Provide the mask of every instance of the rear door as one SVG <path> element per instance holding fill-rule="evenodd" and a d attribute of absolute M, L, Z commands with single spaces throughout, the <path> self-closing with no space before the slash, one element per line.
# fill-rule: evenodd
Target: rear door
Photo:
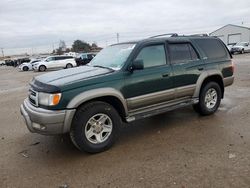
<path fill-rule="evenodd" d="M 132 73 L 128 73 L 125 79 L 125 85 L 123 93 L 127 99 L 129 110 L 137 109 L 151 105 L 163 102 L 173 99 L 174 94 L 173 85 L 172 73 L 171 66 L 167 62 L 165 49 L 166 49 L 165 43 L 152 43 L 142 47 L 141 48 L 133 60 L 143 60 L 144 64 L 144 70 L 136 70 Z"/>
<path fill-rule="evenodd" d="M 173 71 L 174 84 L 175 92 L 175 98 L 180 99 L 191 98 L 193 95 L 196 87 L 196 83 L 200 75 L 204 70 L 205 72 L 205 66 L 203 60 L 202 60 L 194 47 L 191 42 L 181 42 L 175 43 L 171 42 L 173 43 L 168 43 L 169 56 L 170 58 L 171 64 Z"/>
<path fill-rule="evenodd" d="M 56 57 L 56 62 L 55 66 L 58 68 L 62 68 L 66 67 L 66 56 L 60 56 Z"/>

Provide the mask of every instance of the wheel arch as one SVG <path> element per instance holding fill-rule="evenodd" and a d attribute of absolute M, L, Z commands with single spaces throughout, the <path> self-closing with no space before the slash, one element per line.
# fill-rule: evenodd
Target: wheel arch
<path fill-rule="evenodd" d="M 222 99 L 224 96 L 224 85 L 222 73 L 218 71 L 212 71 L 204 73 L 199 77 L 196 86 L 197 84 L 196 89 L 193 96 L 194 98 L 198 98 L 201 90 L 208 82 L 213 82 L 211 81 L 218 83 L 221 89 L 222 95 Z"/>
<path fill-rule="evenodd" d="M 67 106 L 67 108 L 71 109 L 74 108 L 76 109 L 85 104 L 92 101 L 102 101 L 107 103 L 113 106 L 117 111 L 124 121 L 128 113 L 127 104 L 126 106 L 126 101 L 123 96 L 120 92 L 112 88 L 102 88 L 100 89 L 95 89 L 84 92 L 79 94 L 72 99 Z"/>
<path fill-rule="evenodd" d="M 28 72 L 29 68 L 27 65 L 24 65 L 22 69 L 24 71 L 26 70 L 24 70 L 26 67 Z"/>
<path fill-rule="evenodd" d="M 44 64 L 40 64 L 38 67 L 39 70 L 41 66 L 44 66 L 47 70 L 47 66 Z"/>

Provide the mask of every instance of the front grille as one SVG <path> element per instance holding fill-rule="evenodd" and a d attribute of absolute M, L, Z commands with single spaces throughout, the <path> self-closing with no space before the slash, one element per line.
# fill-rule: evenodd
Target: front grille
<path fill-rule="evenodd" d="M 37 92 L 30 88 L 29 91 L 29 100 L 32 105 L 37 106 L 38 106 L 38 92 Z"/>

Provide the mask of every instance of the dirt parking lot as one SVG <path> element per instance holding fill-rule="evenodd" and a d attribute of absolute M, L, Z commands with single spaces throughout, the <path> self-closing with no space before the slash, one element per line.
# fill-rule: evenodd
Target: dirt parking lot
<path fill-rule="evenodd" d="M 193 111 L 191 107 L 180 109 L 130 124 L 123 130 L 120 138 L 111 149 L 103 153 L 92 155 L 78 152 L 66 136 L 44 136 L 30 133 L 26 127 L 19 111 L 20 106 L 27 94 L 28 82 L 36 75 L 41 73 L 25 72 L 20 72 L 16 69 L 11 67 L 0 67 L 0 187 L 88 187 L 177 187 L 181 188 L 196 187 L 250 187 L 250 54 L 234 55 L 236 67 L 236 77 L 234 85 L 226 89 L 226 93 L 218 112 L 214 115 L 206 117 L 201 117 Z"/>

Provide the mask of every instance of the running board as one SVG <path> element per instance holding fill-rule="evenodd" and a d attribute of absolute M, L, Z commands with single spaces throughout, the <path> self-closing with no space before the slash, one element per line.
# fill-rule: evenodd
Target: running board
<path fill-rule="evenodd" d="M 196 104 L 199 102 L 199 99 L 188 99 L 180 101 L 176 101 L 169 103 L 163 103 L 159 104 L 156 106 L 149 106 L 149 107 L 136 110 L 130 111 L 128 117 L 126 117 L 126 121 L 129 122 L 135 121 L 136 120 L 145 118 L 153 116 L 159 114 L 174 110 L 180 108 Z"/>

